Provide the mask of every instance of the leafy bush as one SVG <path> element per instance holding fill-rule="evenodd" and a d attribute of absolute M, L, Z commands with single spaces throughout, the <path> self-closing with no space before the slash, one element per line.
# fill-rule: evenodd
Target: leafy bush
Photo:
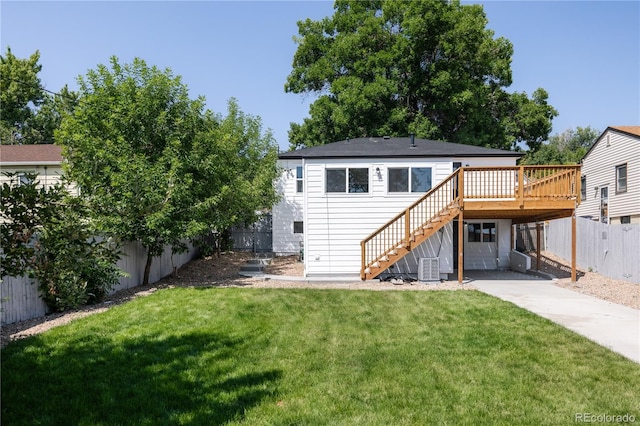
<path fill-rule="evenodd" d="M 12 183 L 3 184 L 0 207 L 2 221 L 1 236 L 2 250 L 0 271 L 2 275 L 27 275 L 37 280 L 43 299 L 52 311 L 61 311 L 77 307 L 82 304 L 100 302 L 117 282 L 122 273 L 115 264 L 120 254 L 115 243 L 109 239 L 96 238 L 84 203 L 80 198 L 70 196 L 61 184 L 48 188 L 39 187 L 36 175 L 29 175 L 17 186 L 17 175 L 8 173 Z"/>

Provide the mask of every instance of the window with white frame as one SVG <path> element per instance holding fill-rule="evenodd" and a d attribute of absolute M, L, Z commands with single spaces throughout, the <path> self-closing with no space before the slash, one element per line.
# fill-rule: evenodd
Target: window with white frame
<path fill-rule="evenodd" d="M 16 186 L 20 186 L 29 184 L 33 182 L 32 176 L 34 172 L 18 172 L 16 176 L 17 177 L 16 182 Z"/>
<path fill-rule="evenodd" d="M 296 192 L 301 193 L 303 192 L 304 185 L 303 184 L 303 170 L 302 166 L 297 166 L 296 169 Z"/>
<path fill-rule="evenodd" d="M 581 198 L 582 200 L 586 200 L 587 194 L 587 190 L 586 185 L 587 187 L 587 179 L 585 175 L 581 176 Z"/>
<path fill-rule="evenodd" d="M 496 242 L 496 223 L 492 222 L 486 222 L 484 223 L 469 223 L 467 227 L 468 231 L 468 242 L 485 242 L 483 243 L 492 242 Z"/>
<path fill-rule="evenodd" d="M 616 166 L 616 192 L 618 193 L 627 191 L 627 164 L 624 164 Z"/>
<path fill-rule="evenodd" d="M 332 168 L 330 169 L 326 169 L 325 180 L 325 189 L 327 193 L 369 193 L 369 168 Z"/>
<path fill-rule="evenodd" d="M 426 192 L 430 190 L 432 186 L 432 169 L 429 167 L 412 167 L 392 168 L 394 167 L 388 169 L 388 192 L 392 193 L 411 192 Z"/>

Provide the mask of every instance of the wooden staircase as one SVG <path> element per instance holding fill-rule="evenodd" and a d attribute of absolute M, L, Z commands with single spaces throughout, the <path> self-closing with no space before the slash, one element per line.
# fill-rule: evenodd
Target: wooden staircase
<path fill-rule="evenodd" d="M 460 214 L 461 204 L 459 186 L 461 182 L 461 173 L 459 168 L 446 179 L 433 188 L 417 201 L 361 242 L 362 259 L 361 280 L 372 279 L 394 264 Z"/>
<path fill-rule="evenodd" d="M 503 218 L 512 219 L 513 223 L 526 223 L 572 216 L 580 200 L 580 165 L 565 166 L 462 167 L 458 169 L 418 200 L 361 242 L 361 280 L 373 279 L 405 256 L 456 217 L 467 219 L 488 218 Z M 459 251 L 459 266 L 463 256 Z"/>

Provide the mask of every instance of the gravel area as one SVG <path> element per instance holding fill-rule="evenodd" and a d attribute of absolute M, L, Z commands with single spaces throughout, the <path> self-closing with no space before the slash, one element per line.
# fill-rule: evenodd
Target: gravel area
<path fill-rule="evenodd" d="M 640 284 L 636 284 L 628 281 L 612 279 L 593 272 L 577 269 L 577 278 L 576 282 L 571 282 L 571 270 L 569 262 L 548 252 L 542 252 L 540 259 L 540 270 L 557 278 L 554 282 L 556 285 L 570 290 L 640 310 Z M 532 257 L 532 268 L 536 268 L 536 257 L 535 253 L 530 254 Z"/>
<path fill-rule="evenodd" d="M 458 284 L 455 280 L 432 284 L 379 282 L 364 282 L 360 281 L 335 283 L 327 282 L 309 282 L 303 280 L 303 265 L 293 256 L 275 258 L 265 272 L 271 275 L 301 277 L 299 281 L 243 277 L 239 275 L 240 267 L 251 257 L 251 253 L 241 252 L 228 252 L 218 257 L 214 256 L 193 260 L 179 270 L 177 276 L 171 276 L 151 285 L 119 291 L 108 297 L 106 301 L 97 305 L 85 306 L 73 311 L 55 314 L 3 326 L 0 331 L 0 347 L 4 347 L 9 341 L 40 333 L 56 326 L 65 324 L 75 319 L 104 311 L 112 307 L 138 297 L 143 297 L 163 288 L 186 287 L 217 287 L 276 288 L 298 288 L 397 291 L 468 290 L 476 288 L 471 284 Z M 565 261 L 545 252 L 541 257 L 541 271 L 557 276 L 556 285 L 634 308 L 640 310 L 640 285 L 607 278 L 591 272 L 579 271 L 577 283 L 570 283 L 570 271 Z M 535 267 L 535 254 L 531 265 Z"/>

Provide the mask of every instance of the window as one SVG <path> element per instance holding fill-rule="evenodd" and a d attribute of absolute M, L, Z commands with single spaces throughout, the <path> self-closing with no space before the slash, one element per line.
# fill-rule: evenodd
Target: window
<path fill-rule="evenodd" d="M 424 168 L 388 168 L 388 192 L 392 193 L 403 192 L 409 192 L 409 188 L 413 192 L 426 192 L 431 189 L 432 179 L 432 170 L 429 166 Z"/>
<path fill-rule="evenodd" d="M 301 193 L 303 192 L 303 170 L 302 166 L 297 166 L 296 169 L 296 192 Z"/>
<path fill-rule="evenodd" d="M 496 223 L 469 223 L 468 226 L 468 242 L 496 242 Z"/>
<path fill-rule="evenodd" d="M 627 192 L 627 164 L 626 164 L 616 166 L 616 192 Z"/>
<path fill-rule="evenodd" d="M 369 168 L 349 168 L 347 169 L 326 169 L 326 193 L 343 193 L 348 191 L 350 193 L 369 193 Z"/>
<path fill-rule="evenodd" d="M 293 232 L 298 234 L 302 234 L 303 232 L 303 221 L 294 221 L 293 224 Z"/>
<path fill-rule="evenodd" d="M 631 222 L 631 216 L 621 216 L 620 219 L 620 223 L 623 224 L 630 224 Z"/>
<path fill-rule="evenodd" d="M 584 176 L 581 176 L 581 198 L 582 200 L 586 200 L 587 192 L 587 188 L 586 190 L 587 183 L 586 176 L 582 175 Z"/>
<path fill-rule="evenodd" d="M 33 182 L 32 176 L 31 176 L 30 172 L 18 172 L 17 175 L 16 186 L 20 186 L 29 184 Z"/>

